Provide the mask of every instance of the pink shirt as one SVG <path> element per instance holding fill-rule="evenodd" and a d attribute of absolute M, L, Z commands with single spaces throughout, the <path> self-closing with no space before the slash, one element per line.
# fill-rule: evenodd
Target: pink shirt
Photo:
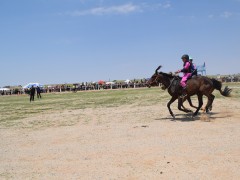
<path fill-rule="evenodd" d="M 188 70 L 189 69 L 191 65 L 190 62 L 186 62 L 182 70 L 177 71 L 180 72 L 182 72 L 183 69 Z M 183 71 L 184 75 L 189 73 L 184 73 Z"/>
<path fill-rule="evenodd" d="M 190 62 L 186 62 L 185 67 L 184 65 L 184 69 L 186 69 L 186 70 L 190 68 L 191 64 L 190 66 Z"/>

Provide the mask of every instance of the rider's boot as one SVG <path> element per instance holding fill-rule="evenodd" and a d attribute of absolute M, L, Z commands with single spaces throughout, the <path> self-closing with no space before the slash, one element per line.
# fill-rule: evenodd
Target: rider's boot
<path fill-rule="evenodd" d="M 184 98 L 187 96 L 186 87 L 187 86 L 183 87 L 182 91 L 182 95 L 179 97 L 183 99 Z"/>

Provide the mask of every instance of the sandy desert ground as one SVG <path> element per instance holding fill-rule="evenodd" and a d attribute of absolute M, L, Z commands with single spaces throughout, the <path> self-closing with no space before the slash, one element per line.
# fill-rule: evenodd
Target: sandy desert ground
<path fill-rule="evenodd" d="M 210 114 L 201 113 L 195 120 L 189 115 L 179 112 L 176 108 L 176 103 L 172 106 L 174 111 L 177 115 L 175 120 L 171 119 L 166 107 L 167 99 L 158 103 L 140 105 L 138 101 L 132 103 L 115 106 L 93 108 L 89 107 L 80 109 L 64 109 L 39 113 L 29 117 L 20 119 L 21 124 L 9 127 L 1 125 L 0 134 L 0 179 L 115 179 L 127 179 L 131 180 L 142 179 L 240 179 L 240 105 L 239 98 L 216 98 L 213 110 Z M 40 125 L 45 122 L 45 126 Z"/>

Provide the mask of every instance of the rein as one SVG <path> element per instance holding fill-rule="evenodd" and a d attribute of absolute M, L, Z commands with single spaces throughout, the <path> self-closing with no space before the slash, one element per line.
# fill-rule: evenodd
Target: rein
<path fill-rule="evenodd" d="M 170 85 L 165 89 L 163 90 L 166 91 L 167 90 L 172 86 L 173 82 L 176 78 L 176 76 L 173 76 L 175 77 L 171 80 L 170 81 Z M 156 83 L 160 83 L 158 81 L 158 76 L 155 80 Z M 164 86 L 165 86 L 165 85 L 164 84 Z"/>
<path fill-rule="evenodd" d="M 174 80 L 175 80 L 175 76 L 171 81 L 169 86 L 167 86 L 169 87 L 164 90 L 168 90 L 172 85 Z"/>

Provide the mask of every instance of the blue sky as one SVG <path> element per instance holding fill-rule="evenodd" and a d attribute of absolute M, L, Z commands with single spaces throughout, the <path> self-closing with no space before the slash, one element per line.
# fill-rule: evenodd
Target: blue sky
<path fill-rule="evenodd" d="M 206 61 L 208 74 L 227 74 L 240 73 L 239 63 L 240 55 L 240 0 L 168 0 L 65 0 L 0 0 L 0 69 L 1 73 L 0 86 L 25 84 L 29 82 L 39 82 L 44 84 L 74 82 L 122 79 L 142 78 L 151 76 L 158 65 L 162 65 L 165 72 L 175 71 L 181 67 L 182 63 L 180 58 L 183 54 L 187 53 L 193 57 L 196 64 L 202 64 Z"/>

